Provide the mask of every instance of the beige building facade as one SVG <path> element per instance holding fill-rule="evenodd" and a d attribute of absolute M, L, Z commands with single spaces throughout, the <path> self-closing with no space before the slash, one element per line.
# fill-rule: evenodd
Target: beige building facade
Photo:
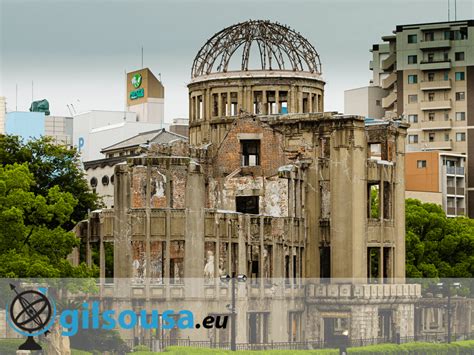
<path fill-rule="evenodd" d="M 474 218 L 474 131 L 471 132 L 474 120 L 474 49 L 474 20 L 430 23 L 397 26 L 393 35 L 382 37 L 383 43 L 374 45 L 372 49 L 373 59 L 370 65 L 373 72 L 373 82 L 388 92 L 382 100 L 382 105 L 386 112 L 386 117 L 402 116 L 410 124 L 407 140 L 407 151 L 429 151 L 438 150 L 465 155 L 467 160 L 466 198 L 468 202 L 466 206 L 467 215 Z"/>

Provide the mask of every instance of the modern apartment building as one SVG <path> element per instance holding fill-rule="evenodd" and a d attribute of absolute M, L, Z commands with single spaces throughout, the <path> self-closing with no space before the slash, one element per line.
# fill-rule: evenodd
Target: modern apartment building
<path fill-rule="evenodd" d="M 453 217 L 465 214 L 466 203 L 465 178 L 465 166 L 466 156 L 449 152 L 431 151 L 423 151 L 421 152 L 407 152 L 405 158 L 406 198 L 414 198 L 426 202 L 436 203 L 442 206 L 448 217 Z"/>
<path fill-rule="evenodd" d="M 407 140 L 407 151 L 432 151 L 451 152 L 467 156 L 466 186 L 467 214 L 474 218 L 474 36 L 474 20 L 404 25 L 397 26 L 392 35 L 382 37 L 383 43 L 374 45 L 372 49 L 373 59 L 370 64 L 373 75 L 372 85 L 379 86 L 386 91 L 386 95 L 382 100 L 382 106 L 385 111 L 385 117 L 401 116 L 410 123 Z"/>

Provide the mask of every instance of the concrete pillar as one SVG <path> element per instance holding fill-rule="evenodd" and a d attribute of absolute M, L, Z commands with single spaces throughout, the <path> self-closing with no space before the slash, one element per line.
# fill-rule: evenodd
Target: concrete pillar
<path fill-rule="evenodd" d="M 190 162 L 187 177 L 185 196 L 186 216 L 185 248 L 184 269 L 186 278 L 186 290 L 187 296 L 195 297 L 202 296 L 203 290 L 203 269 L 204 247 L 205 187 L 204 175 L 201 173 L 200 165 Z M 192 288 L 189 283 L 192 278 Z"/>
<path fill-rule="evenodd" d="M 222 109 L 222 93 L 218 93 L 218 115 L 216 116 L 221 117 Z"/>
<path fill-rule="evenodd" d="M 114 243 L 114 293 L 122 297 L 127 297 L 131 292 L 131 279 L 133 275 L 132 270 L 132 255 L 131 240 L 132 234 L 131 217 L 129 210 L 131 203 L 131 176 L 130 167 L 125 163 L 119 163 L 115 168 L 114 199 L 114 227 L 113 231 Z"/>
<path fill-rule="evenodd" d="M 366 169 L 367 149 L 364 125 L 363 119 L 352 119 L 346 121 L 343 127 L 333 132 L 331 139 L 330 179 L 331 223 L 331 277 L 335 278 L 335 282 L 342 282 L 345 277 L 347 281 L 362 281 L 366 279 L 367 262 L 364 256 L 366 252 L 366 220 L 367 216 L 366 201 L 367 196 L 366 179 Z"/>
<path fill-rule="evenodd" d="M 396 148 L 396 160 L 394 176 L 394 184 L 392 200 L 393 202 L 393 214 L 395 230 L 394 232 L 395 240 L 395 247 L 393 251 L 394 257 L 394 276 L 397 282 L 401 283 L 405 282 L 405 177 L 405 149 L 406 127 L 401 127 L 395 141 Z"/>
<path fill-rule="evenodd" d="M 321 197 L 319 192 L 318 163 L 312 163 L 306 173 L 307 185 L 305 197 L 305 221 L 308 221 L 307 226 L 307 240 L 305 250 L 306 257 L 305 260 L 306 264 L 305 269 L 307 278 L 320 278 L 320 255 L 319 251 L 320 235 L 319 221 L 320 215 L 320 201 Z M 317 162 L 317 156 L 312 157 Z"/>
<path fill-rule="evenodd" d="M 275 113 L 279 114 L 280 113 L 279 102 L 279 91 L 277 90 L 275 90 L 275 104 L 276 110 L 277 112 Z"/>

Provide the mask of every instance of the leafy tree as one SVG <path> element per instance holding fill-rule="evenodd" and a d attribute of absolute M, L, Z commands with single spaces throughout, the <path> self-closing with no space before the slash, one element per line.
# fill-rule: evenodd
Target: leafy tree
<path fill-rule="evenodd" d="M 76 267 L 72 266 L 66 258 L 79 243 L 79 239 L 71 232 L 64 229 L 79 201 L 69 192 L 62 192 L 58 186 L 51 186 L 44 195 L 31 191 L 36 184 L 33 174 L 30 172 L 26 163 L 16 164 L 0 166 L 0 226 L 0 277 L 87 277 L 92 275 L 92 271 L 83 265 Z"/>
<path fill-rule="evenodd" d="M 474 274 L 474 220 L 465 217 L 447 218 L 440 206 L 432 203 L 426 203 L 413 199 L 406 199 L 406 277 L 415 278 L 425 277 L 430 278 L 472 278 Z"/>
<path fill-rule="evenodd" d="M 31 191 L 35 194 L 47 197 L 51 188 L 59 187 L 59 191 L 71 193 L 77 201 L 67 219 L 63 219 L 61 226 L 67 230 L 71 230 L 77 223 L 86 217 L 88 210 L 94 210 L 100 206 L 101 202 L 97 194 L 93 193 L 90 189 L 82 171 L 76 150 L 53 144 L 51 138 L 45 137 L 34 140 L 30 140 L 25 143 L 17 136 L 5 135 L 0 135 L 0 164 L 4 166 L 6 165 L 28 163 L 29 170 L 33 175 L 35 183 L 31 187 Z"/>

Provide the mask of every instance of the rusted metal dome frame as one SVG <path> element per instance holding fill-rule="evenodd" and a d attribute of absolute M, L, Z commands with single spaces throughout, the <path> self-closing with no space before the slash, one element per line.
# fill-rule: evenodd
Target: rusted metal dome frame
<path fill-rule="evenodd" d="M 282 70 L 305 71 L 318 74 L 322 74 L 320 58 L 316 50 L 310 42 L 298 33 L 286 26 L 268 21 L 256 20 L 249 20 L 226 28 L 217 33 L 207 41 L 197 54 L 194 60 L 191 74 L 193 78 L 217 72 L 227 72 L 230 60 L 238 49 L 243 45 L 241 67 L 242 72 L 248 70 L 250 50 L 253 43 L 257 44 L 260 56 L 261 70 Z M 285 67 L 285 56 L 290 62 L 290 67 Z"/>

